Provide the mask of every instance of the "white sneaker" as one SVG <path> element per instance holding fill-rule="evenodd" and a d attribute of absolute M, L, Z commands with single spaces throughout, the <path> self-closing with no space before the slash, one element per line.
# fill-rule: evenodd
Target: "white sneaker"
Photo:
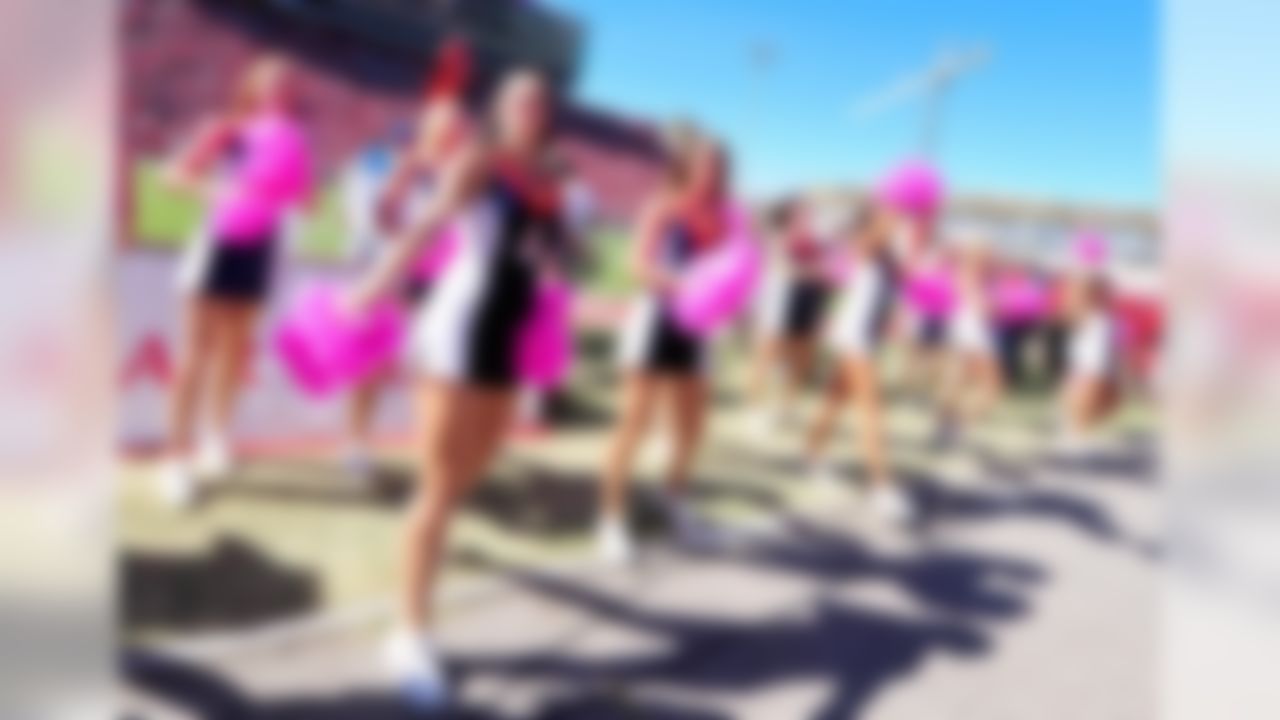
<path fill-rule="evenodd" d="M 768 442 L 777 438 L 780 432 L 786 425 L 777 411 L 764 408 L 760 408 L 746 415 L 749 433 L 752 439 L 763 442 Z"/>
<path fill-rule="evenodd" d="M 1061 430 L 1052 443 L 1051 454 L 1059 459 L 1067 461 L 1077 460 L 1087 455 L 1090 449 L 1091 442 L 1089 437 L 1079 432 L 1068 430 Z"/>
<path fill-rule="evenodd" d="M 915 513 L 911 500 L 895 483 L 876 485 L 867 491 L 866 500 L 869 509 L 879 520 L 898 525 L 904 525 L 910 523 L 914 517 Z"/>
<path fill-rule="evenodd" d="M 195 461 L 195 467 L 197 474 L 207 477 L 218 477 L 227 474 L 232 468 L 233 462 L 229 445 L 225 437 L 220 434 L 207 434 L 202 438 L 197 451 Z"/>
<path fill-rule="evenodd" d="M 389 673 L 407 702 L 416 710 L 429 711 L 445 708 L 449 701 L 448 685 L 436 649 L 427 634 L 402 629 L 391 632 L 383 645 L 383 660 Z"/>
<path fill-rule="evenodd" d="M 805 477 L 814 485 L 825 488 L 834 488 L 840 486 L 843 480 L 836 464 L 824 459 L 812 459 L 806 464 Z"/>
<path fill-rule="evenodd" d="M 625 522 L 621 518 L 613 517 L 604 517 L 599 522 L 596 529 L 596 550 L 598 558 L 607 565 L 616 567 L 630 565 L 634 559 L 634 546 L 630 532 Z"/>
<path fill-rule="evenodd" d="M 173 458 L 164 461 L 159 469 L 157 480 L 157 491 L 163 501 L 173 509 L 186 509 L 194 505 L 198 492 L 198 485 L 196 476 L 191 472 L 185 460 Z"/>
<path fill-rule="evenodd" d="M 374 464 L 372 456 L 364 445 L 354 443 L 347 446 L 344 450 L 339 461 L 345 476 L 349 479 L 362 482 L 371 478 L 374 473 Z"/>

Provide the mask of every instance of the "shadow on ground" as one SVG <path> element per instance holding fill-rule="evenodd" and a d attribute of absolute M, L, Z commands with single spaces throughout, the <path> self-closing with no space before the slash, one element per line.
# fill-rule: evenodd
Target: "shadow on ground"
<path fill-rule="evenodd" d="M 882 690 L 912 674 L 929 656 L 940 652 L 974 659 L 992 651 L 991 622 L 1020 619 L 1029 612 L 1028 593 L 1046 577 L 1039 567 L 1018 559 L 969 553 L 925 551 L 913 556 L 889 557 L 856 541 L 795 520 L 784 534 L 730 554 L 700 553 L 691 561 L 744 563 L 767 571 L 801 574 L 834 588 L 836 582 L 877 579 L 897 583 L 924 611 L 896 613 L 863 606 L 821 593 L 804 606 L 787 608 L 768 619 L 738 620 L 643 606 L 643 597 L 617 595 L 590 586 L 581 579 L 502 565 L 482 557 L 472 562 L 508 579 L 519 590 L 579 611 L 594 624 L 622 627 L 655 640 L 608 656 L 581 656 L 569 645 L 529 653 L 457 654 L 450 658 L 456 685 L 465 697 L 468 683 L 529 683 L 548 690 L 538 709 L 518 717 L 551 719 L 600 718 L 651 718 L 657 720 L 717 720 L 728 717 L 706 708 L 676 706 L 652 697 L 725 697 L 792 685 L 819 683 L 826 695 L 803 717 L 830 720 L 861 717 Z M 125 663 L 129 681 L 137 690 L 170 700 L 213 718 L 228 717 L 377 720 L 412 717 L 390 694 L 376 692 L 250 702 L 223 681 L 197 669 L 136 652 Z M 461 708 L 440 717 L 500 720 L 506 716 L 481 705 Z"/>
<path fill-rule="evenodd" d="M 317 583 L 310 573 L 291 567 L 264 555 L 253 546 L 239 539 L 224 537 L 207 552 L 199 555 L 150 553 L 133 550 L 127 551 L 121 561 L 120 576 L 123 593 L 123 623 L 126 631 L 166 629 L 186 632 L 244 627 L 272 620 L 299 615 L 314 608 L 319 601 Z"/>

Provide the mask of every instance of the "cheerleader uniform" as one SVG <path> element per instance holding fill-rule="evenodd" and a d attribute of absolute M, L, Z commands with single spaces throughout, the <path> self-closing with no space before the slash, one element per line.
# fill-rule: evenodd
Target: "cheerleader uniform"
<path fill-rule="evenodd" d="M 945 276 L 949 271 L 942 256 L 936 251 L 927 251 L 913 265 L 910 272 L 909 282 L 929 287 L 930 293 L 909 293 L 907 304 L 914 322 L 914 332 L 918 346 L 930 350 L 939 348 L 946 343 L 948 336 L 949 304 L 942 295 L 949 293 Z"/>
<path fill-rule="evenodd" d="M 427 299 L 432 289 L 436 276 L 443 271 L 439 266 L 446 262 L 442 255 L 451 255 L 453 250 L 439 247 L 433 244 L 425 249 L 410 274 L 400 287 L 399 297 L 406 306 L 415 307 Z M 416 218 L 426 209 L 435 189 L 435 173 L 425 170 L 415 176 L 403 217 Z M 444 240 L 443 235 L 436 238 L 436 242 Z"/>
<path fill-rule="evenodd" d="M 1067 357 L 1072 378 L 1111 381 L 1116 381 L 1119 376 L 1119 368 L 1118 335 L 1116 325 L 1112 317 L 1106 311 L 1090 311 L 1071 332 Z"/>
<path fill-rule="evenodd" d="M 309 185 L 309 153 L 304 132 L 296 121 L 282 114 L 269 114 L 249 121 L 238 129 L 220 169 L 211 214 L 203 236 L 194 243 L 183 267 L 179 282 L 184 288 L 211 299 L 258 304 L 269 295 L 275 262 L 277 239 L 283 229 L 288 211 L 303 197 Z"/>
<path fill-rule="evenodd" d="M 502 389 L 514 387 L 518 382 L 515 363 L 518 338 L 534 302 L 539 262 L 549 251 L 558 253 L 563 240 L 557 205 L 525 187 L 513 177 L 496 172 L 487 185 L 455 219 L 459 240 L 448 268 L 435 282 L 429 298 L 420 306 L 414 324 L 411 351 L 417 366 L 428 375 L 448 381 Z"/>
<path fill-rule="evenodd" d="M 958 306 L 947 327 L 947 335 L 950 345 L 954 350 L 967 354 L 983 356 L 995 356 L 995 335 L 993 323 L 989 315 L 984 287 L 961 287 L 962 295 Z"/>
<path fill-rule="evenodd" d="M 897 295 L 898 278 L 889 260 L 877 259 L 857 263 L 841 294 L 840 300 L 828 328 L 828 343 L 833 351 L 844 357 L 872 357 L 879 348 L 887 333 Z"/>
<path fill-rule="evenodd" d="M 762 329 L 767 336 L 803 341 L 813 336 L 822 321 L 829 294 L 828 286 L 820 276 L 823 249 L 817 241 L 809 237 L 801 237 L 789 242 L 787 249 L 786 268 L 771 281 L 762 298 Z"/>
<path fill-rule="evenodd" d="M 651 290 L 634 303 L 624 325 L 620 346 L 621 365 L 626 369 L 652 373 L 686 375 L 704 372 L 706 365 L 706 351 L 704 340 L 685 329 L 677 322 L 665 298 Z M 673 221 L 668 225 L 658 249 L 659 261 L 668 272 L 678 274 L 686 268 L 698 254 L 698 242 L 691 228 L 684 221 Z"/>

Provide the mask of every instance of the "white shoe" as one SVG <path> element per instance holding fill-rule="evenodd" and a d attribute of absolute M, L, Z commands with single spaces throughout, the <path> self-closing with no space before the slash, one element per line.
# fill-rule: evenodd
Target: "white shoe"
<path fill-rule="evenodd" d="M 626 524 L 621 518 L 613 517 L 604 517 L 599 522 L 596 529 L 596 549 L 597 555 L 602 562 L 610 566 L 617 567 L 629 565 L 634 561 L 634 547 L 630 532 Z"/>
<path fill-rule="evenodd" d="M 383 660 L 389 673 L 407 702 L 416 710 L 429 711 L 445 708 L 449 701 L 448 684 L 434 645 L 426 634 L 402 629 L 394 631 L 387 637 L 383 647 Z"/>
<path fill-rule="evenodd" d="M 195 460 L 195 467 L 197 474 L 207 477 L 218 477 L 227 474 L 232 468 L 233 462 L 229 445 L 225 437 L 219 434 L 208 434 L 203 437 L 198 448 Z"/>
<path fill-rule="evenodd" d="M 831 488 L 840 486 L 843 481 L 837 465 L 824 459 L 813 459 L 808 462 L 805 472 L 806 478 L 813 484 L 820 487 Z"/>
<path fill-rule="evenodd" d="M 1069 461 L 1076 460 L 1088 454 L 1091 444 L 1089 437 L 1081 433 L 1069 430 L 1062 430 L 1053 441 L 1051 450 L 1052 454 L 1060 459 Z"/>
<path fill-rule="evenodd" d="M 876 517 L 885 522 L 897 525 L 904 525 L 909 523 L 913 520 L 915 513 L 912 502 L 908 496 L 894 483 L 876 485 L 867 491 L 866 500 L 868 508 Z"/>
<path fill-rule="evenodd" d="M 161 465 L 157 479 L 157 491 L 164 502 L 173 509 L 185 509 L 191 507 L 197 498 L 198 490 L 197 478 L 190 470 L 186 462 L 181 459 L 168 459 Z"/>
<path fill-rule="evenodd" d="M 358 481 L 366 481 L 374 475 L 374 465 L 373 458 L 365 446 L 357 444 L 351 444 L 343 452 L 339 462 L 346 477 Z"/>

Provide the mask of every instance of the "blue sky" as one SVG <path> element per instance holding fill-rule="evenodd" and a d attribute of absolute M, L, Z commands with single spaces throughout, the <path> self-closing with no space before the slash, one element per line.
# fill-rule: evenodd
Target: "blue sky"
<path fill-rule="evenodd" d="M 587 29 L 586 57 L 577 92 L 589 102 L 652 118 L 691 116 L 728 138 L 734 146 L 742 184 L 748 192 L 771 192 L 797 185 L 835 181 L 866 181 L 916 148 L 922 112 L 919 104 L 907 104 L 870 119 L 857 119 L 852 109 L 856 101 L 927 65 L 941 47 L 986 44 L 993 54 L 981 71 L 961 81 L 947 102 L 939 157 L 956 189 L 1004 192 L 1028 196 L 1152 205 L 1158 197 L 1157 58 L 1158 9 L 1154 0 L 555 0 L 553 4 L 581 18 Z M 776 48 L 779 58 L 763 79 L 749 71 L 748 48 L 763 39 Z"/>

